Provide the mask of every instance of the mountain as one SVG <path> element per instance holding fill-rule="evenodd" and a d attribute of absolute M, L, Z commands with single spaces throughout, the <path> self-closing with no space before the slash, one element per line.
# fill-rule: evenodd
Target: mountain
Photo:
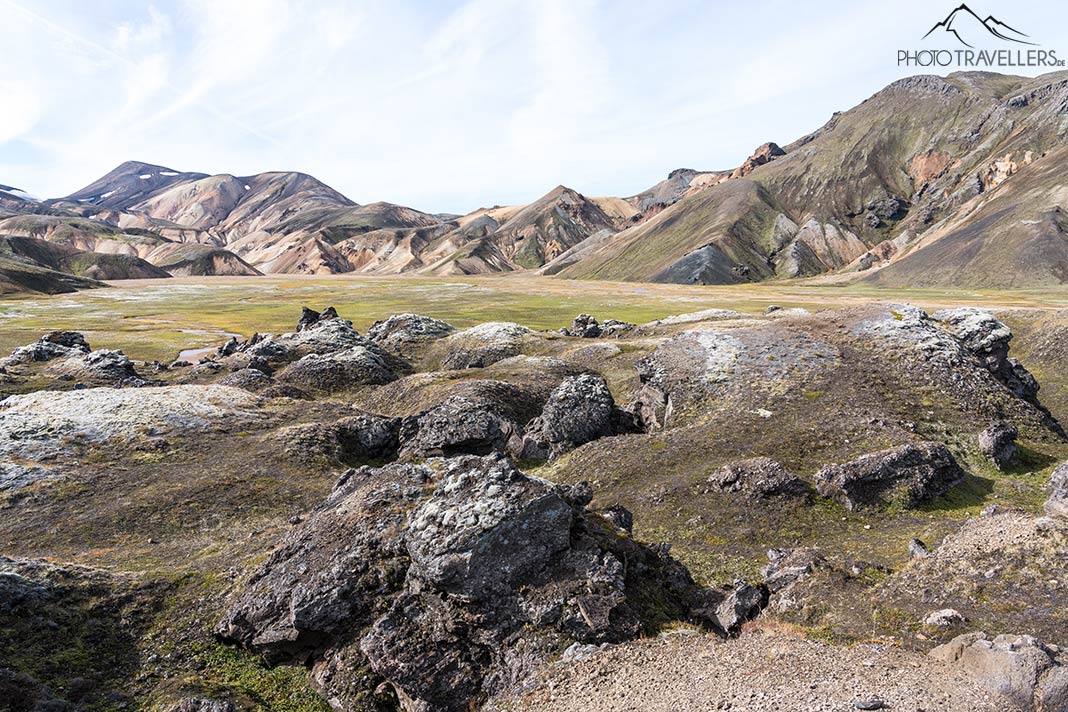
<path fill-rule="evenodd" d="M 1060 128 L 1068 108 L 1068 72 L 1059 72 L 1032 79 L 987 73 L 957 73 L 948 77 L 916 76 L 897 81 L 854 108 L 836 115 L 817 131 L 766 155 L 767 162 L 747 161 L 749 167 L 699 189 L 675 187 L 682 196 L 664 208 L 650 208 L 637 223 L 591 249 L 558 272 L 565 277 L 712 283 L 727 283 L 841 272 L 881 284 L 1004 287 L 1065 282 L 1062 218 L 1066 182 L 1059 168 L 1066 143 Z"/>
<path fill-rule="evenodd" d="M 186 243 L 166 238 L 155 232 L 140 228 L 120 228 L 100 220 L 67 215 L 19 214 L 0 219 L 0 235 L 32 238 L 80 253 L 131 258 L 161 268 L 162 274 L 138 274 L 136 278 L 151 276 L 168 276 L 257 275 L 261 273 L 233 253 L 218 247 L 194 242 Z M 120 272 L 101 279 L 125 279 Z"/>
<path fill-rule="evenodd" d="M 92 206 L 97 208 L 124 209 L 154 194 L 171 186 L 205 178 L 205 174 L 180 172 L 161 166 L 135 161 L 126 161 L 99 179 L 78 191 L 56 201 L 58 203 L 71 203 Z"/>

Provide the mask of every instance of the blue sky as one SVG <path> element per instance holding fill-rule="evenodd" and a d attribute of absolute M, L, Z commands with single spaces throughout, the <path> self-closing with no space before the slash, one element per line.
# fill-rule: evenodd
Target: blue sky
<path fill-rule="evenodd" d="M 431 211 L 466 212 L 480 206 L 528 202 L 562 183 L 590 195 L 631 195 L 647 187 L 678 166 L 717 170 L 736 166 L 759 144 L 771 140 L 784 144 L 822 125 L 834 111 L 848 109 L 896 78 L 916 72 L 895 66 L 898 48 L 923 48 L 920 37 L 958 3 L 921 1 L 841 2 L 771 2 L 535 0 L 292 2 L 285 0 L 189 0 L 170 2 L 0 0 L 0 101 L 0 181 L 48 198 L 72 192 L 127 158 L 185 170 L 242 175 L 274 169 L 310 172 L 360 203 L 384 199 Z M 1068 12 L 1062 3 L 976 1 L 968 3 L 982 15 L 992 14 L 1068 57 Z"/>

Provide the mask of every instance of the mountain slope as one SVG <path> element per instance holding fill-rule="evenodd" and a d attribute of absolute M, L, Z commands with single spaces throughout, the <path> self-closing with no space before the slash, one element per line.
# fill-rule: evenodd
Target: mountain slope
<path fill-rule="evenodd" d="M 891 85 L 853 109 L 834 116 L 828 124 L 763 162 L 750 160 L 726 179 L 700 189 L 687 188 L 685 197 L 605 243 L 560 272 L 565 277 L 722 283 L 778 277 L 806 277 L 837 270 L 862 271 L 902 260 L 884 279 L 895 284 L 909 283 L 912 270 L 926 283 L 961 284 L 977 275 L 995 275 L 998 284 L 1017 284 L 1029 273 L 1060 282 L 1060 252 L 1038 246 L 1059 246 L 1059 220 L 1045 217 L 1052 207 L 1066 207 L 1062 181 L 1053 165 L 1041 175 L 1023 168 L 1065 145 L 1060 125 L 1068 108 L 1068 73 L 1061 72 L 1032 79 L 982 73 L 908 77 Z M 992 248 L 978 249 L 976 240 L 988 239 L 978 204 L 996 197 L 1001 190 L 1009 193 L 1004 206 L 1015 217 L 1013 245 L 1034 257 L 1016 263 Z M 968 270 L 953 272 L 945 267 L 952 253 L 975 255 Z M 935 242 L 951 234 L 958 248 L 942 247 L 943 255 L 928 251 Z M 919 268 L 928 257 L 944 265 L 930 272 Z"/>
<path fill-rule="evenodd" d="M 84 188 L 56 201 L 90 205 L 99 208 L 125 209 L 146 198 L 168 187 L 204 178 L 206 174 L 196 173 L 185 173 L 161 166 L 135 161 L 127 161 Z"/>

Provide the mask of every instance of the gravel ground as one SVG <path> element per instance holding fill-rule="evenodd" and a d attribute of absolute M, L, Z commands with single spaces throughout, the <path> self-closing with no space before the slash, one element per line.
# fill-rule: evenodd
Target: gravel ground
<path fill-rule="evenodd" d="M 738 712 L 796 711 L 801 712 L 883 709 L 908 712 L 1012 712 L 1002 698 L 993 699 L 965 675 L 922 654 L 887 645 L 863 644 L 850 647 L 834 646 L 786 634 L 755 628 L 728 642 L 705 634 L 675 634 L 609 648 L 578 662 L 556 664 L 530 691 L 517 698 L 495 701 L 488 709 L 520 711 L 647 712 L 680 712 L 722 710 Z"/>

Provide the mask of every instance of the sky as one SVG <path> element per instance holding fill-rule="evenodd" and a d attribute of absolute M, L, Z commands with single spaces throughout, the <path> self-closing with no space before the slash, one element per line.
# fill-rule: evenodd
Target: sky
<path fill-rule="evenodd" d="M 0 0 L 0 181 L 43 198 L 68 195 L 128 159 L 185 171 L 246 175 L 269 170 L 297 170 L 313 175 L 360 203 L 386 200 L 433 212 L 465 213 L 478 207 L 530 202 L 561 183 L 588 195 L 632 195 L 654 184 L 674 168 L 721 169 L 735 167 L 766 140 L 785 144 L 825 124 L 835 110 L 847 110 L 899 77 L 924 71 L 896 66 L 897 49 L 926 47 L 919 38 L 958 3 L 904 0 L 872 2 L 790 1 L 460 0 L 408 1 L 177 0 L 153 2 L 118 0 Z M 1064 3 L 969 0 L 979 15 L 993 14 L 1068 58 L 1068 8 Z"/>

